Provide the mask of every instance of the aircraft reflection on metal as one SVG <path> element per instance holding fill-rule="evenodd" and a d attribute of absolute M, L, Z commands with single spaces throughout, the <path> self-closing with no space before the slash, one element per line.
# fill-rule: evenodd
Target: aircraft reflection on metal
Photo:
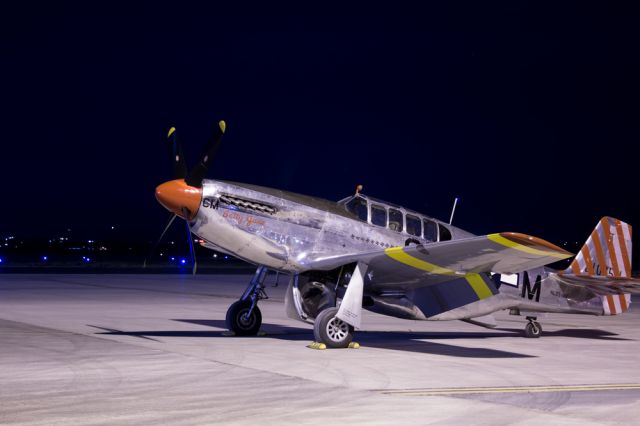
<path fill-rule="evenodd" d="M 640 291 L 640 280 L 631 278 L 631 227 L 620 220 L 606 217 L 600 221 L 569 269 L 561 271 L 544 268 L 547 264 L 571 257 L 570 253 L 542 239 L 518 233 L 506 232 L 478 236 L 425 215 L 362 194 L 360 185 L 355 194 L 336 202 L 248 184 L 203 179 L 225 131 L 225 123 L 220 121 L 198 164 L 188 172 L 174 127 L 169 132 L 175 179 L 162 184 L 156 188 L 156 198 L 171 214 L 167 228 L 177 216 L 185 219 L 192 248 L 192 233 L 198 236 L 203 246 L 232 255 L 258 266 L 255 274 L 241 298 L 231 305 L 226 316 L 227 327 L 238 335 L 256 335 L 263 321 L 257 303 L 266 297 L 264 281 L 268 269 L 291 274 L 284 306 L 290 317 L 314 323 L 315 340 L 331 347 L 346 347 L 352 341 L 354 328 L 361 328 L 362 309 L 400 318 L 419 320 L 462 320 L 488 327 L 496 326 L 491 313 L 501 310 L 528 317 L 525 332 L 528 337 L 539 337 L 542 329 L 535 316 L 542 312 L 612 315 L 627 311 L 631 294 Z"/>

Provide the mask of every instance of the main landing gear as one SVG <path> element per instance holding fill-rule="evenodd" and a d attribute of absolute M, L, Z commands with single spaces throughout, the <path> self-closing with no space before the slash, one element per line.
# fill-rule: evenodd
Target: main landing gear
<path fill-rule="evenodd" d="M 314 335 L 316 342 L 323 343 L 328 347 L 333 348 L 345 348 L 349 346 L 353 339 L 354 327 L 345 322 L 337 317 L 338 307 L 331 307 L 321 311 L 315 319 L 314 324 Z"/>
<path fill-rule="evenodd" d="M 261 266 L 257 268 L 255 274 L 241 298 L 230 306 L 226 315 L 226 325 L 228 329 L 238 336 L 254 336 L 258 334 L 262 323 L 262 316 L 260 310 L 257 305 L 259 300 L 267 299 L 268 297 L 264 290 L 264 283 L 267 273 L 267 267 Z"/>
<path fill-rule="evenodd" d="M 536 321 L 537 317 L 529 317 L 529 316 L 525 318 L 529 321 L 525 327 L 525 336 L 529 338 L 539 338 L 542 332 L 542 328 L 539 322 Z"/>

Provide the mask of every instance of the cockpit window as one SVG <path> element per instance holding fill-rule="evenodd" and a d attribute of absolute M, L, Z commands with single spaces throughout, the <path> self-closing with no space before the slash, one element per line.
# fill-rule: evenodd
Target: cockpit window
<path fill-rule="evenodd" d="M 452 236 L 450 230 L 441 224 L 439 224 L 439 229 L 440 241 L 444 241 L 451 240 Z"/>
<path fill-rule="evenodd" d="M 366 200 L 360 197 L 356 197 L 351 200 L 345 205 L 346 209 L 353 214 L 363 221 L 367 221 L 368 217 L 368 213 L 367 202 Z"/>
<path fill-rule="evenodd" d="M 371 205 L 371 223 L 379 226 L 386 227 L 387 221 L 387 213 L 385 208 L 381 206 L 375 205 Z"/>
<path fill-rule="evenodd" d="M 408 234 L 416 236 L 421 236 L 422 234 L 421 223 L 420 219 L 416 216 L 411 215 L 407 214 L 406 217 L 406 230 Z"/>
<path fill-rule="evenodd" d="M 436 222 L 426 219 L 423 220 L 424 228 L 424 238 L 429 241 L 435 242 L 438 238 L 438 231 Z"/>
<path fill-rule="evenodd" d="M 389 208 L 389 229 L 394 230 L 392 231 L 402 232 L 403 228 L 403 216 L 401 211 Z"/>

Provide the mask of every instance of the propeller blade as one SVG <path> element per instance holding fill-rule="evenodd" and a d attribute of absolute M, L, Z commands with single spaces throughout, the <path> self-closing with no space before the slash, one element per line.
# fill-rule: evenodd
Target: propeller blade
<path fill-rule="evenodd" d="M 224 135 L 226 128 L 226 124 L 222 119 L 218 124 L 218 125 L 214 133 L 208 141 L 200 161 L 191 171 L 186 178 L 185 181 L 187 185 L 199 188 L 202 187 L 202 182 L 212 160 L 221 143 L 222 136 Z"/>
<path fill-rule="evenodd" d="M 196 273 L 197 268 L 197 264 L 195 254 L 191 229 L 190 224 L 188 219 L 186 219 L 185 222 L 187 227 L 189 244 L 190 252 L 191 259 L 193 267 L 192 270 L 192 274 L 195 275 Z M 184 217 L 187 218 L 188 216 L 188 209 L 184 208 L 183 211 Z"/>
<path fill-rule="evenodd" d="M 153 247 L 149 254 L 145 259 L 143 264 L 143 268 L 146 268 L 148 260 L 150 259 L 155 252 L 162 239 L 170 227 L 177 216 L 177 215 L 171 213 L 166 225 L 163 231 Z"/>
<path fill-rule="evenodd" d="M 178 140 L 175 127 L 171 127 L 169 131 L 167 136 L 169 140 L 170 146 L 171 156 L 171 160 L 173 164 L 173 172 L 174 178 L 179 179 L 184 179 L 187 175 L 187 168 L 185 159 L 183 153 L 182 147 Z"/>

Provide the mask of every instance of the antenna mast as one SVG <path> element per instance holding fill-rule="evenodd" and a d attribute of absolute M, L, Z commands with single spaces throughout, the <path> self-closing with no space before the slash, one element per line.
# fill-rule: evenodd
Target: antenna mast
<path fill-rule="evenodd" d="M 457 196 L 454 201 L 454 202 L 450 218 L 449 224 L 451 225 L 452 223 L 455 211 L 459 199 Z"/>

